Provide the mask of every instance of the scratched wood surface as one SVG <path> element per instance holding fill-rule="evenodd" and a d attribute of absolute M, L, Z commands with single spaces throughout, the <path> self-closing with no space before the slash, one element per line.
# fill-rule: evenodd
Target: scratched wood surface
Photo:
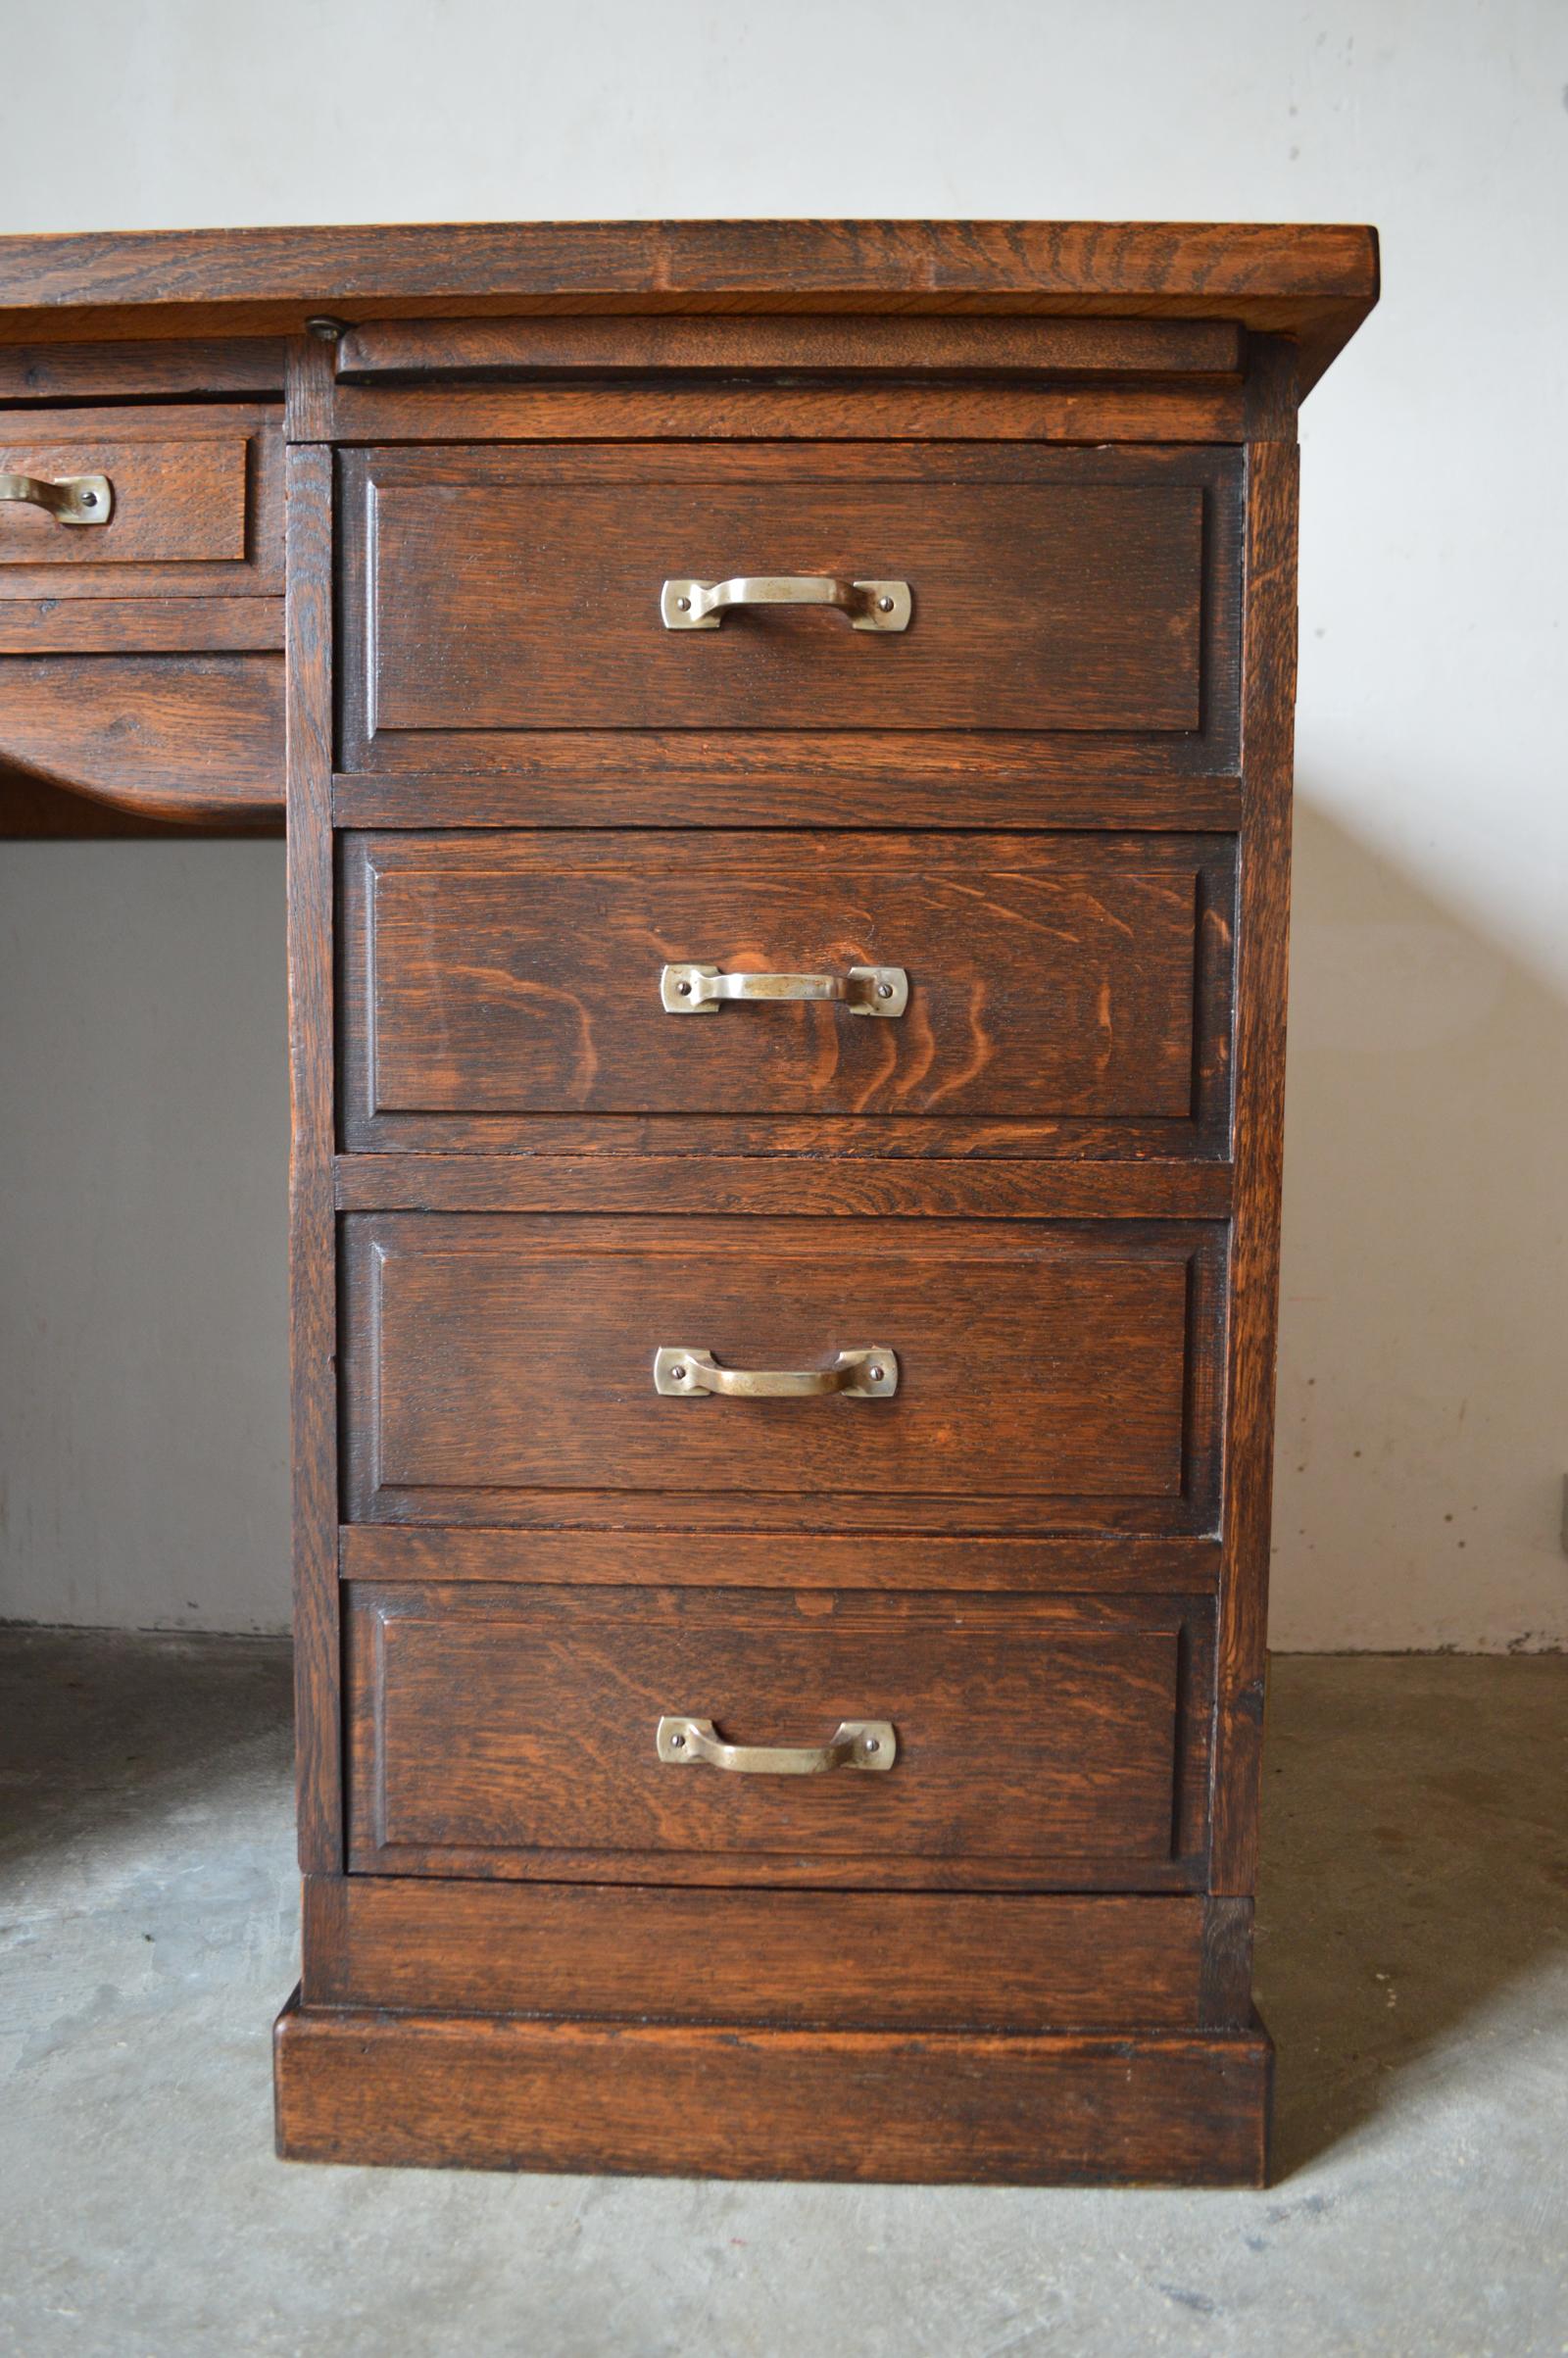
<path fill-rule="evenodd" d="M 930 2183 L 1262 2185 L 1266 2171 L 1271 2044 L 1260 2024 L 1231 2033 L 1082 2031 L 1034 2036 L 584 2024 L 297 2009 L 291 2002 L 276 2027 L 277 2149 L 285 2158 L 375 2161 L 392 2164 L 595 2171 L 612 2154 L 619 2169 L 655 2174 Z"/>

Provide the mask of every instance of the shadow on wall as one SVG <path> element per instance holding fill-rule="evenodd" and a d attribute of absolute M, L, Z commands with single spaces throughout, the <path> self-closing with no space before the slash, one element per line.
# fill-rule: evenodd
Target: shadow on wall
<path fill-rule="evenodd" d="M 1449 2108 L 1454 2153 L 1483 2153 L 1502 2132 L 1477 2050 L 1515 2060 L 1537 2033 L 1560 2019 L 1568 1935 L 1568 1851 L 1562 1828 L 1561 1785 L 1568 1662 L 1559 1656 L 1500 1663 L 1481 1660 L 1289 1659 L 1277 1663 L 1269 1705 L 1256 1961 L 1258 2003 L 1277 2044 L 1273 2178 L 1281 2181 L 1347 2137 L 1377 2137 L 1384 2109 L 1442 2102 Z"/>
<path fill-rule="evenodd" d="M 1279 1406 L 1270 1640 L 1275 1649 L 1543 1649 L 1568 1643 L 1568 1562 L 1561 1550 L 1562 1483 L 1568 1457 L 1568 1009 L 1511 946 L 1484 935 L 1344 826 L 1301 774 L 1297 805 Z"/>

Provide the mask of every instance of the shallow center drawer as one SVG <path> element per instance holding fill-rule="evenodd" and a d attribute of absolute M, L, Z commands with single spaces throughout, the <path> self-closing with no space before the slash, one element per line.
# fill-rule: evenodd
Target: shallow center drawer
<path fill-rule="evenodd" d="M 923 1861 L 958 1882 L 1059 1857 L 1168 1862 L 1173 1848 L 1184 1609 L 1167 1601 L 870 1595 L 448 1587 L 355 1589 L 349 1636 L 352 1864 L 394 1871 L 556 1875 L 599 1867 L 627 1875 L 684 1853 L 699 1862 L 739 1861 L 752 1881 L 816 1861 L 899 1881 Z M 758 1768 L 758 1760 L 820 1760 L 844 1725 L 877 1724 L 884 1767 Z M 733 1767 L 670 1750 L 661 1721 L 707 1722 Z"/>
<path fill-rule="evenodd" d="M 12 496 L 0 502 L 0 599 L 190 597 L 282 593 L 282 448 L 280 412 L 258 404 L 102 406 L 0 413 L 0 473 L 14 478 Z M 62 502 L 75 521 L 62 520 L 55 508 Z"/>
<path fill-rule="evenodd" d="M 346 836 L 342 853 L 345 1143 L 352 1146 L 509 1147 L 548 1115 L 927 1117 L 1025 1126 L 1063 1121 L 1224 1125 L 1235 851 L 1230 837 L 612 835 L 447 831 Z"/>
<path fill-rule="evenodd" d="M 681 1527 L 743 1524 L 755 1512 L 920 1527 L 1091 1527 L 1127 1520 L 1152 1529 L 1203 1529 L 1214 1511 L 1223 1228 L 1211 1223 L 549 1217 L 370 1213 L 343 1221 L 347 1504 L 351 1519 L 513 1524 L 634 1519 Z"/>
<path fill-rule="evenodd" d="M 398 449 L 345 454 L 346 767 L 424 767 L 501 735 L 546 731 L 1199 731 L 1222 680 L 1233 688 L 1237 615 L 1229 564 L 1238 509 L 1234 467 L 1224 454 L 1029 446 L 848 444 L 811 449 L 769 445 Z M 1210 541 L 1228 544 L 1222 589 Z"/>

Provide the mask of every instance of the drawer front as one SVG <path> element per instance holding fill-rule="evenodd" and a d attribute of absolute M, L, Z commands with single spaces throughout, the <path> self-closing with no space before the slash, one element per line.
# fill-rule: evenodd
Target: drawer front
<path fill-rule="evenodd" d="M 863 1881 L 1017 1881 L 1047 1862 L 1081 1859 L 1168 1868 L 1175 1842 L 1184 1627 L 1204 1608 L 1151 1602 L 996 1597 L 454 1588 L 352 1590 L 350 1660 L 351 1865 L 387 1871 L 540 1875 L 666 1873 L 672 1860 L 720 1878 L 800 1880 L 816 1866 Z M 824 1748 L 846 1721 L 885 1724 L 886 1772 L 753 1773 L 660 1754 L 659 1724 L 666 1716 L 708 1721 L 741 1761 Z"/>
<path fill-rule="evenodd" d="M 49 485 L 87 475 L 108 477 L 110 500 L 106 524 L 66 524 L 42 508 L 20 501 L 0 501 L 0 599 L 44 593 L 52 597 L 204 596 L 281 592 L 282 548 L 279 418 L 276 412 L 242 405 L 197 408 L 13 412 L 1 418 L 0 470 Z"/>
<path fill-rule="evenodd" d="M 372 1213 L 344 1220 L 347 1504 L 351 1519 L 506 1524 L 633 1521 L 664 1527 L 791 1523 L 799 1527 L 1211 1529 L 1215 1513 L 1222 1228 L 1208 1223 L 630 1219 Z M 797 1397 L 723 1397 L 725 1370 L 798 1379 Z M 870 1380 L 869 1396 L 806 1387 Z M 663 1392 L 656 1388 L 656 1353 L 667 1352 Z"/>
<path fill-rule="evenodd" d="M 994 731 L 1197 733 L 1213 702 L 1233 704 L 1236 614 L 1232 583 L 1216 612 L 1208 596 L 1235 533 L 1236 482 L 1222 454 L 850 444 L 815 451 L 750 447 L 387 450 L 345 457 L 346 767 L 427 767 L 499 738 L 542 732 Z M 911 617 L 904 630 L 856 629 L 840 612 L 785 605 L 729 609 L 716 628 L 667 629 L 661 609 L 666 579 L 729 582 L 755 576 L 907 583 Z"/>
<path fill-rule="evenodd" d="M 344 1123 L 350 1148 L 525 1146 L 551 1116 L 724 1117 L 765 1146 L 768 1121 L 812 1116 L 843 1124 L 985 1121 L 990 1144 L 1009 1139 L 1030 1152 L 1223 1149 L 1227 1120 L 1234 848 L 1228 837 L 527 835 L 503 832 L 349 836 L 340 878 L 345 985 Z M 812 975 L 862 994 L 850 1002 L 779 1000 L 718 1005 L 693 1016 L 666 1007 L 662 969 L 687 960 L 731 977 L 774 971 L 802 990 Z M 907 1006 L 880 1018 L 867 967 L 895 967 L 907 981 Z"/>

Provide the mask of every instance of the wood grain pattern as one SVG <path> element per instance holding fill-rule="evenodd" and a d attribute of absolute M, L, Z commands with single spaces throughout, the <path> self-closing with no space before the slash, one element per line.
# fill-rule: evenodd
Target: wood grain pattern
<path fill-rule="evenodd" d="M 190 396 L 282 395 L 285 347 L 282 338 L 208 339 L 183 337 L 172 340 L 14 344 L 0 340 L 0 401 L 14 403 Z"/>
<path fill-rule="evenodd" d="M 113 504 L 107 523 L 90 529 L 64 529 L 47 513 L 23 506 L 0 506 L 0 568 L 67 567 L 81 573 L 116 565 L 154 562 L 244 561 L 246 553 L 246 443 L 242 434 L 192 441 L 122 441 L 99 418 L 95 435 L 65 441 L 9 439 L 0 445 L 0 467 L 52 481 L 74 474 L 102 472 L 112 480 Z"/>
<path fill-rule="evenodd" d="M 253 403 L 32 408 L 0 417 L 0 468 L 58 478 L 72 473 L 106 472 L 116 490 L 112 518 L 104 527 L 63 528 L 41 511 L 19 505 L 0 505 L 0 598 L 277 597 L 282 591 L 282 456 L 278 409 Z"/>
<path fill-rule="evenodd" d="M 1137 480 L 1202 489 L 1202 714 L 1199 728 L 1172 732 L 1009 731 L 992 726 L 975 735 L 916 729 L 781 730 L 445 730 L 368 735 L 364 658 L 345 663 L 345 766 L 400 780 L 396 798 L 339 779 L 336 808 L 343 822 L 394 824 L 817 824 L 849 795 L 859 824 L 998 826 L 1163 824 L 1186 828 L 1234 825 L 1240 805 L 1228 773 L 1239 760 L 1240 476 L 1229 452 L 1054 452 L 1037 454 L 1058 482 L 1068 473 L 1102 479 L 1106 463 L 1134 468 Z M 726 474 L 745 481 L 850 467 L 856 480 L 932 467 L 960 480 L 1019 464 L 1015 456 L 947 447 L 916 450 L 860 444 L 851 452 L 739 446 L 720 453 Z M 364 614 L 367 454 L 346 455 L 343 534 L 347 625 L 360 630 Z M 714 454 L 649 445 L 635 452 L 599 449 L 594 469 L 671 481 L 711 468 Z M 516 459 L 531 474 L 582 471 L 583 452 L 533 450 Z M 378 464 L 427 467 L 439 454 L 391 454 Z M 473 455 L 459 453 L 455 465 L 471 475 Z"/>
<path fill-rule="evenodd" d="M 1297 663 L 1297 517 L 1299 465 L 1294 441 L 1268 438 L 1250 446 L 1244 723 L 1244 780 L 1248 808 L 1242 859 L 1235 1157 L 1238 1191 L 1231 1253 L 1232 1340 L 1229 1356 L 1224 1527 L 1227 1554 L 1222 1596 L 1213 1799 L 1213 1891 L 1244 1895 L 1255 1885 L 1264 1689 L 1283 1144 L 1294 711 Z"/>
<path fill-rule="evenodd" d="M 0 765 L 0 840 L 60 840 L 145 839 L 166 841 L 279 837 L 284 833 L 281 816 L 236 821 L 202 819 L 194 821 L 161 820 L 58 787 Z"/>
<path fill-rule="evenodd" d="M 1245 1896 L 1210 1895 L 1204 1899 L 1198 2021 L 1204 2028 L 1244 2028 L 1250 2019 L 1253 1938 L 1253 1901 Z"/>
<path fill-rule="evenodd" d="M 0 512 L 0 826 L 57 832 L 68 783 L 89 827 L 278 824 L 288 667 L 295 1424 L 301 1804 L 310 2008 L 284 2016 L 278 2070 L 282 2149 L 370 2159 L 942 2179 L 1254 2179 L 1262 2172 L 1269 2047 L 1249 2012 L 1276 1306 L 1298 398 L 1378 295 L 1369 230 L 1162 224 L 711 222 L 370 229 L 0 241 L 0 430 L 30 472 L 111 471 L 121 504 L 102 537 Z M 662 1707 L 705 1710 L 740 1739 L 813 1735 L 875 1687 L 906 1744 L 893 1777 L 763 1782 L 662 1769 L 635 1732 Z M 746 569 L 899 573 L 916 581 L 915 628 L 869 643 L 821 614 L 742 615 L 690 640 L 659 628 L 658 580 Z M 636 977 L 680 956 L 730 966 L 904 963 L 915 998 L 902 1028 L 793 1007 L 672 1023 Z M 666 1338 L 739 1363 L 806 1363 L 858 1339 L 901 1351 L 895 1402 L 661 1402 L 647 1362 Z M 279 662 L 284 421 L 293 454 L 286 657 Z M 349 1622 L 352 1793 L 344 1793 L 340 1614 Z M 340 344 L 299 334 L 322 311 L 350 322 Z"/>
<path fill-rule="evenodd" d="M 352 1518 L 507 1525 L 545 1513 L 553 1523 L 622 1511 L 639 1496 L 663 1516 L 696 1519 L 722 1506 L 734 1526 L 771 1496 L 799 1523 L 851 1508 L 905 1528 L 957 1507 L 981 1530 L 994 1500 L 1049 1526 L 1095 1527 L 1119 1505 L 1152 1528 L 1204 1529 L 1213 1511 L 1219 1327 L 1209 1288 L 1218 1233 L 1196 1225 L 748 1221 L 740 1234 L 723 1222 L 371 1214 L 343 1222 L 346 1490 Z M 815 1366 L 863 1344 L 896 1351 L 902 1375 L 896 1399 L 742 1401 L 660 1399 L 651 1380 L 657 1348 L 706 1349 L 730 1367 Z"/>
<path fill-rule="evenodd" d="M 287 630 L 288 954 L 291 1139 L 289 1218 L 292 1523 L 299 1858 L 305 1873 L 336 1873 L 344 1846 L 339 1693 L 339 1601 L 336 1572 L 337 1458 L 336 1317 L 332 1186 L 333 1009 L 331 935 L 332 859 L 329 806 L 332 715 L 331 463 L 324 452 L 289 453 Z"/>
<path fill-rule="evenodd" d="M 1234 831 L 1241 824 L 1240 777 L 1206 764 L 1240 758 L 1232 714 L 1230 745 L 1205 732 L 1186 737 L 892 734 L 731 733 L 711 738 L 591 732 L 466 739 L 464 765 L 338 775 L 333 786 L 333 820 L 343 828 L 576 826 L 740 827 L 764 825 L 821 827 L 824 813 L 849 807 L 861 827 L 1114 830 Z M 504 766 L 468 765 L 483 747 L 505 749 Z"/>
<path fill-rule="evenodd" d="M 424 760 L 433 734 L 456 755 L 467 737 L 545 729 L 1132 729 L 1193 733 L 1202 718 L 1203 496 L 1198 473 L 1217 464 L 1163 454 L 842 446 L 819 453 L 787 448 L 385 453 L 344 459 L 349 678 L 366 673 L 345 713 L 345 750 L 416 734 Z M 885 638 L 847 629 L 839 616 L 789 609 L 730 614 L 717 632 L 669 633 L 659 618 L 659 584 L 671 572 L 711 580 L 748 572 L 896 576 L 912 582 L 916 611 L 908 632 Z"/>
<path fill-rule="evenodd" d="M 1271 2044 L 1260 2023 L 1237 2033 L 1070 2032 L 1040 2037 L 571 2024 L 299 2009 L 291 2001 L 276 2032 L 277 2149 L 283 2158 L 704 2176 L 938 2183 L 1261 2185 L 1265 2177 Z"/>
<path fill-rule="evenodd" d="M 1225 1218 L 1232 1204 L 1232 1175 L 1228 1163 L 1190 1161 L 992 1161 L 970 1152 L 946 1161 L 839 1154 L 833 1160 L 803 1153 L 726 1155 L 705 1152 L 703 1138 L 681 1138 L 682 1153 L 493 1154 L 384 1154 L 340 1155 L 334 1173 L 338 1209 L 512 1212 L 684 1212 L 860 1218 L 870 1216 L 1022 1218 Z"/>
<path fill-rule="evenodd" d="M 1128 2029 L 1202 2028 L 1204 1925 L 1211 1902 L 1181 1896 L 815 1892 L 423 1881 L 387 1875 L 307 1880 L 304 1999 L 309 2006 L 838 2028 L 1039 2031 L 1112 2025 Z"/>
<path fill-rule="evenodd" d="M 0 596 L 0 655 L 133 655 L 137 654 L 281 651 L 284 644 L 282 597 L 167 598 L 47 598 L 23 600 Z M 282 775 L 279 767 L 276 783 L 278 806 L 281 814 Z"/>
<path fill-rule="evenodd" d="M 553 312 L 871 312 L 1228 319 L 1251 329 L 1295 336 L 1301 346 L 1303 390 L 1320 373 L 1378 299 L 1376 231 L 1353 225 L 993 221 L 670 221 L 153 232 L 0 239 L 0 338 L 297 333 L 314 312 L 351 319 Z"/>
<path fill-rule="evenodd" d="M 1239 377 L 1243 368 L 1243 337 L 1235 324 L 1210 321 L 823 317 L 807 314 L 712 317 L 569 318 L 366 320 L 348 330 L 337 346 L 338 382 L 391 376 L 424 380 L 528 372 L 583 374 L 733 371 L 925 373 L 935 371 Z"/>
<path fill-rule="evenodd" d="M 997 1874 L 1051 1859 L 1169 1861 L 1173 1853 L 1180 1615 L 1163 1599 L 1105 1602 L 996 1596 L 537 1587 L 421 1589 L 349 1590 L 348 1740 L 351 1869 L 428 1874 L 483 1851 L 488 1875 L 561 1878 L 562 1862 L 608 1854 L 599 1872 L 699 1865 L 706 1881 L 847 1872 L 865 1888 L 941 1869 L 950 1885 L 985 1887 Z M 667 1712 L 712 1719 L 726 1740 L 743 1744 L 822 1744 L 844 1718 L 889 1718 L 897 1727 L 898 1760 L 885 1776 L 750 1777 L 665 1763 L 655 1752 L 656 1724 Z"/>
<path fill-rule="evenodd" d="M 688 1534 L 544 1530 L 535 1532 L 348 1524 L 338 1534 L 341 1577 L 367 1583 L 511 1583 L 673 1587 L 753 1586 L 804 1590 L 823 1588 L 1084 1594 L 1123 1592 L 1192 1597 L 1216 1589 L 1221 1551 L 1216 1539 L 1075 1536 L 982 1540 L 900 1533 L 894 1546 L 869 1547 L 856 1538 L 796 1531 L 785 1540 L 731 1530 L 720 1544 L 693 1547 Z"/>
<path fill-rule="evenodd" d="M 519 383 L 443 384 L 413 390 L 385 385 L 329 385 L 318 413 L 316 436 L 344 446 L 440 442 L 847 440 L 876 432 L 893 441 L 1239 444 L 1247 434 L 1243 386 L 1200 377 L 1178 385 L 1145 379 L 1075 381 L 1054 378 L 899 377 L 879 380 L 871 401 L 866 382 L 846 377 L 782 383 L 720 376 L 554 380 Z"/>
<path fill-rule="evenodd" d="M 1229 952 L 1234 891 L 1229 845 L 1196 839 L 710 835 L 700 837 L 406 834 L 347 838 L 340 862 L 339 922 L 344 953 L 344 1140 L 350 1148 L 506 1146 L 525 1141 L 528 1116 L 566 1113 L 809 1115 L 975 1118 L 1014 1125 L 1142 1118 L 1180 1124 L 1213 1152 L 1228 1136 Z M 873 1022 L 829 1004 L 783 1004 L 681 1020 L 662 1009 L 658 979 L 666 959 L 711 962 L 725 971 L 847 972 L 855 966 L 895 962 L 910 974 L 908 1008 L 897 1021 Z"/>
<path fill-rule="evenodd" d="M 273 655 L 97 656 L 7 657 L 0 668 L 0 761 L 51 783 L 152 816 L 250 821 L 275 819 L 283 767 L 284 662 Z"/>

